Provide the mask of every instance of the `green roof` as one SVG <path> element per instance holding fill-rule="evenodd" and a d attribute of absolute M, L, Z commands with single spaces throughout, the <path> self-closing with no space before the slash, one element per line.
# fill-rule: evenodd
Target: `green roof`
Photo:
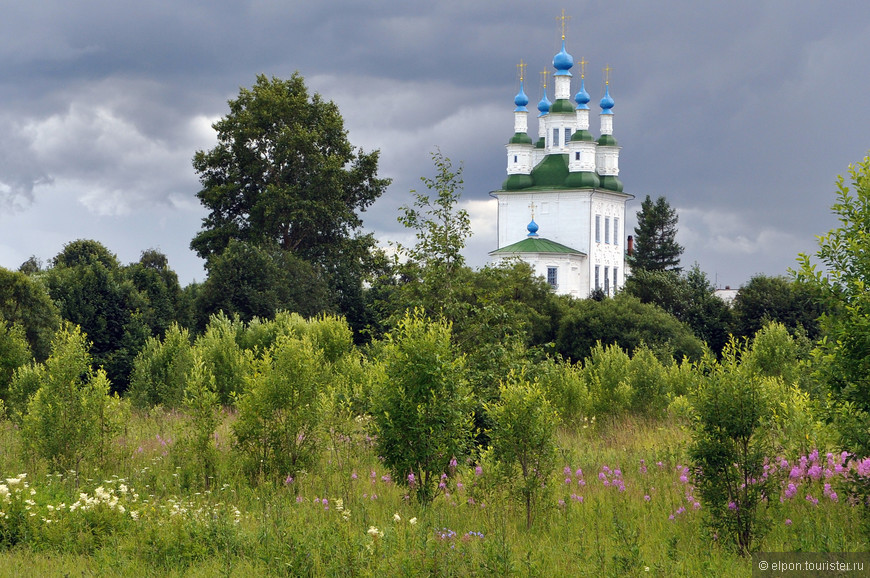
<path fill-rule="evenodd" d="M 533 144 L 531 139 L 527 133 L 515 133 L 511 139 L 509 140 L 509 144 L 529 144 L 529 145 Z"/>
<path fill-rule="evenodd" d="M 566 99 L 557 99 L 551 106 L 548 113 L 575 113 L 575 106 L 570 100 Z"/>
<path fill-rule="evenodd" d="M 585 256 L 586 254 L 556 242 L 546 239 L 538 237 L 528 237 L 520 241 L 490 252 L 490 255 L 525 253 L 531 253 L 581 255 Z"/>
<path fill-rule="evenodd" d="M 611 135 L 601 135 L 597 141 L 600 146 L 617 146 L 617 142 L 615 138 Z"/>

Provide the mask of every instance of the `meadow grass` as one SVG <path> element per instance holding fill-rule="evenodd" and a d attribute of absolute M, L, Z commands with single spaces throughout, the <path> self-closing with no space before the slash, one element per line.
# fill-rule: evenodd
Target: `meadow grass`
<path fill-rule="evenodd" d="M 191 465 L 195 462 L 178 442 L 185 434 L 185 415 L 175 412 L 134 413 L 118 442 L 113 460 L 100 471 L 49 473 L 43 464 L 27 462 L 20 455 L 18 432 L 9 422 L 0 422 L 0 481 L 7 489 L 0 501 L 0 576 L 130 576 L 299 575 L 360 576 L 387 574 L 449 576 L 751 575 L 749 560 L 735 555 L 705 528 L 705 509 L 695 494 L 686 454 L 691 434 L 677 422 L 624 417 L 559 432 L 560 464 L 535 512 L 531 529 L 526 528 L 524 506 L 513 497 L 486 461 L 460 463 L 431 504 L 420 506 L 383 466 L 361 421 L 350 435 L 331 435 L 318 463 L 310 471 L 278 481 L 249 480 L 239 469 L 230 444 L 233 413 L 225 413 L 216 435 L 219 460 L 214 477 L 206 488 Z M 771 474 L 777 481 L 777 495 L 770 496 L 766 517 L 769 529 L 761 548 L 766 551 L 866 551 L 859 510 L 842 490 L 842 457 L 823 453 L 807 456 L 770 456 Z"/>

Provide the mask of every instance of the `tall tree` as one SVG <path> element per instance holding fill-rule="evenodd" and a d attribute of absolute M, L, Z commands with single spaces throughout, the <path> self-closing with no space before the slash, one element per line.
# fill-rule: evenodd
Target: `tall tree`
<path fill-rule="evenodd" d="M 37 361 L 44 361 L 50 353 L 51 341 L 55 331 L 59 328 L 61 319 L 58 309 L 49 294 L 41 279 L 21 272 L 13 272 L 0 267 L 0 318 L 10 325 L 17 324 L 23 329 L 30 348 Z"/>
<path fill-rule="evenodd" d="M 680 271 L 680 258 L 683 252 L 684 248 L 675 241 L 677 229 L 678 216 L 676 210 L 672 208 L 664 197 L 660 196 L 654 203 L 648 194 L 641 205 L 641 209 L 637 214 L 638 223 L 635 228 L 634 251 L 632 255 L 628 257 L 628 264 L 635 270 L 642 269 L 652 271 Z"/>
<path fill-rule="evenodd" d="M 371 243 L 370 236 L 355 236 L 362 222 L 357 212 L 365 210 L 382 194 L 390 180 L 376 178 L 378 152 L 366 153 L 354 149 L 348 140 L 343 121 L 336 104 L 323 100 L 319 94 L 310 95 L 302 77 L 295 73 L 288 81 L 259 75 L 252 89 L 241 88 L 238 99 L 229 101 L 230 112 L 212 126 L 217 131 L 218 145 L 209 151 L 197 151 L 192 163 L 201 180 L 202 190 L 196 195 L 210 212 L 203 220 L 203 229 L 194 238 L 190 246 L 206 260 L 224 251 L 230 239 L 274 244 L 314 263 L 341 254 L 345 244 L 353 242 Z"/>

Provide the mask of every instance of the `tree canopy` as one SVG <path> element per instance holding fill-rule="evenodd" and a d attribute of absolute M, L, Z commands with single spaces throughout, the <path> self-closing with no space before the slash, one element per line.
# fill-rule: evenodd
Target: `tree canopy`
<path fill-rule="evenodd" d="M 376 178 L 378 152 L 365 153 L 350 144 L 338 106 L 316 94 L 310 95 L 302 77 L 296 72 L 288 81 L 259 75 L 252 89 L 241 88 L 238 98 L 228 101 L 230 112 L 212 126 L 217 131 L 218 145 L 210 151 L 197 151 L 192 162 L 203 186 L 197 197 L 210 212 L 203 220 L 202 230 L 194 237 L 190 247 L 200 256 L 208 260 L 225 250 L 231 239 L 262 244 L 274 244 L 306 260 L 317 263 L 337 259 L 349 244 L 372 245 L 372 236 L 355 234 L 362 223 L 358 213 L 372 204 L 385 190 L 390 180 Z"/>
<path fill-rule="evenodd" d="M 678 215 L 662 195 L 654 203 L 648 194 L 641 205 L 641 209 L 637 214 L 638 223 L 635 228 L 634 247 L 633 255 L 628 256 L 628 261 L 633 270 L 672 271 L 680 271 L 680 259 L 684 248 L 675 241 L 677 229 Z"/>

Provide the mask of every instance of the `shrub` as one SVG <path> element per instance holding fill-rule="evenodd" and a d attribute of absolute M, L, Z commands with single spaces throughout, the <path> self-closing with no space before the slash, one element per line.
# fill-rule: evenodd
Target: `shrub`
<path fill-rule="evenodd" d="M 527 528 L 531 528 L 534 508 L 541 501 L 555 467 L 556 454 L 555 431 L 559 421 L 557 412 L 553 409 L 537 381 L 530 382 L 523 373 L 512 372 L 500 387 L 500 399 L 495 403 L 486 406 L 493 424 L 490 434 L 491 444 L 491 456 L 496 462 L 503 481 L 525 507 Z"/>
<path fill-rule="evenodd" d="M 695 406 L 697 421 L 690 450 L 698 490 L 706 508 L 708 523 L 724 543 L 731 543 L 740 555 L 746 555 L 757 548 L 766 530 L 765 510 L 770 502 L 768 498 L 771 481 L 764 473 L 765 456 L 771 455 L 769 423 L 771 414 L 771 401 L 766 397 L 771 387 L 766 381 L 772 379 L 759 376 L 740 366 L 738 359 L 743 349 L 733 339 L 723 351 L 722 363 L 718 363 L 709 356 L 702 361 L 700 369 L 708 376 L 698 391 Z"/>
<path fill-rule="evenodd" d="M 254 352 L 246 352 L 239 343 L 245 331 L 243 322 L 236 320 L 232 320 L 222 313 L 212 316 L 204 333 L 195 340 L 194 348 L 201 356 L 209 372 L 214 376 L 216 389 L 221 405 L 228 405 L 232 403 L 235 396 L 244 392 L 246 376 L 250 373 L 251 361 Z"/>
<path fill-rule="evenodd" d="M 125 407 L 116 395 L 110 395 L 110 384 L 103 369 L 92 372 L 87 340 L 78 327 L 66 324 L 60 329 L 53 340 L 51 353 L 39 375 L 39 388 L 27 405 L 27 413 L 23 418 L 22 431 L 26 449 L 31 456 L 44 458 L 57 470 L 79 470 L 81 461 L 92 460 L 100 463 L 104 461 L 108 444 L 120 431 L 126 413 Z"/>
<path fill-rule="evenodd" d="M 464 357 L 457 355 L 451 344 L 451 326 L 443 321 L 431 321 L 418 310 L 407 314 L 399 323 L 395 331 L 387 335 L 383 350 L 384 380 L 375 392 L 372 413 L 377 436 L 377 449 L 396 480 L 411 487 L 420 503 L 429 503 L 434 497 L 439 476 L 448 470 L 450 459 L 461 457 L 467 449 L 471 432 L 471 400 L 466 382 Z"/>
<path fill-rule="evenodd" d="M 135 359 L 128 393 L 131 403 L 137 408 L 148 408 L 159 404 L 171 408 L 179 407 L 182 403 L 185 389 L 193 363 L 193 354 L 188 330 L 173 323 L 167 331 L 163 340 L 153 337 L 148 338 L 145 346 Z"/>
<path fill-rule="evenodd" d="M 281 336 L 259 359 L 252 362 L 252 373 L 248 376 L 246 390 L 237 398 L 238 418 L 232 427 L 239 448 L 245 459 L 245 468 L 250 476 L 275 481 L 289 475 L 294 477 L 313 462 L 319 447 L 318 427 L 320 420 L 317 391 L 327 382 L 328 370 L 319 351 L 315 350 L 308 339 Z"/>
<path fill-rule="evenodd" d="M 24 331 L 19 325 L 5 322 L 2 315 L 0 315 L 0 401 L 8 400 L 8 390 L 12 381 L 13 375 L 16 369 L 25 365 L 31 360 L 32 356 Z"/>

